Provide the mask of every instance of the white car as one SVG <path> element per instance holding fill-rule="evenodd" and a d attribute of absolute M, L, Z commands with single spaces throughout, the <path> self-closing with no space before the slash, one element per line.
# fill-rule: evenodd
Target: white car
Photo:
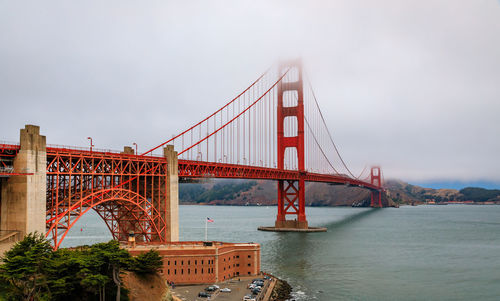
<path fill-rule="evenodd" d="M 249 295 L 245 295 L 243 298 L 244 301 L 256 301 L 256 300 L 253 296 Z"/>
<path fill-rule="evenodd" d="M 231 289 L 230 289 L 226 287 L 226 288 L 221 289 L 220 291 L 223 292 L 229 292 L 227 293 L 231 292 Z"/>
<path fill-rule="evenodd" d="M 211 286 L 215 287 L 217 290 L 221 288 L 219 286 L 214 284 L 214 285 Z"/>

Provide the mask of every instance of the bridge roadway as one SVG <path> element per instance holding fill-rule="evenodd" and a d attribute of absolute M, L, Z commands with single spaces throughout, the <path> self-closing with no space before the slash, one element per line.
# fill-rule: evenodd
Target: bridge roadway
<path fill-rule="evenodd" d="M 300 172 L 297 170 L 282 170 L 275 168 L 257 166 L 190 160 L 178 159 L 178 176 L 181 178 L 216 178 L 239 179 L 283 180 L 289 180 L 298 181 L 301 174 L 306 182 L 316 182 L 327 183 L 337 185 L 345 185 L 363 188 L 373 191 L 379 191 L 380 187 L 365 181 L 346 176 L 329 174 L 324 174 L 309 172 Z M 93 149 L 92 151 L 86 148 L 56 145 L 46 147 L 47 153 L 47 165 L 49 165 L 56 156 L 79 158 L 82 156 L 112 160 L 123 160 L 161 162 L 166 164 L 165 157 L 157 155 L 150 155 L 144 156 L 129 154 L 125 154 L 118 151 Z M 0 159 L 4 162 L 10 158 L 14 158 L 21 146 L 14 144 L 0 144 Z M 0 169 L 0 176 L 9 176 L 14 174 L 10 172 L 2 172 Z"/>

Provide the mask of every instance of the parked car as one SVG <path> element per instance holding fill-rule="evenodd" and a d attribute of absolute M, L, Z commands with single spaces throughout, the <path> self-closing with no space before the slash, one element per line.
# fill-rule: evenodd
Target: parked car
<path fill-rule="evenodd" d="M 223 292 L 231 292 L 231 289 L 230 289 L 226 287 L 226 288 L 221 289 L 220 291 Z"/>
<path fill-rule="evenodd" d="M 217 290 L 214 286 L 207 286 L 209 287 L 205 288 L 205 291 L 209 292 L 213 292 Z"/>
<path fill-rule="evenodd" d="M 253 284 L 260 286 L 263 286 L 264 284 L 264 280 L 262 279 L 255 279 L 252 281 L 252 285 Z"/>
<path fill-rule="evenodd" d="M 252 283 L 253 284 L 249 284 L 247 287 L 247 288 L 252 289 L 253 289 L 257 286 L 256 285 Z"/>
<path fill-rule="evenodd" d="M 251 295 L 245 295 L 243 298 L 244 301 L 256 301 L 255 297 L 254 297 Z"/>
<path fill-rule="evenodd" d="M 261 291 L 259 287 L 257 287 L 253 289 L 252 292 L 254 295 L 258 295 Z"/>
<path fill-rule="evenodd" d="M 200 292 L 198 295 L 198 297 L 204 298 L 208 298 L 212 296 L 211 295 L 205 292 Z"/>
<path fill-rule="evenodd" d="M 215 284 L 211 286 L 215 287 L 213 288 L 219 289 L 221 288 L 217 285 Z"/>

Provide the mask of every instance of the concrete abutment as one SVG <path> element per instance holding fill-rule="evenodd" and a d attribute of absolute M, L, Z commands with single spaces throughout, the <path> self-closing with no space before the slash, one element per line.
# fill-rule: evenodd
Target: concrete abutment
<path fill-rule="evenodd" d="M 20 132 L 20 149 L 13 162 L 13 175 L 6 179 L 2 179 L 1 184 L 1 192 L 0 205 L 1 209 L 0 218 L 0 229 L 3 234 L 11 231 L 19 232 L 18 239 L 29 233 L 34 232 L 45 233 L 46 207 L 46 140 L 45 136 L 40 135 L 40 127 L 33 125 L 27 125 Z"/>

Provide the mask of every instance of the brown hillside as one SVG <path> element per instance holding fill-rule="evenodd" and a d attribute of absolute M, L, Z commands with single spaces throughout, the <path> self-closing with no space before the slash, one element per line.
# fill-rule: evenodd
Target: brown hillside
<path fill-rule="evenodd" d="M 458 190 L 452 189 L 437 189 L 425 188 L 418 186 L 413 185 L 397 180 L 389 180 L 384 183 L 388 191 L 388 196 L 396 202 L 404 204 L 413 203 L 421 203 L 427 201 L 445 202 L 450 201 L 456 201 L 461 200 L 462 194 Z"/>
<path fill-rule="evenodd" d="M 123 279 L 124 285 L 129 291 L 129 297 L 131 301 L 144 301 L 173 300 L 164 279 L 158 274 L 142 276 L 140 277 L 133 273 L 128 272 L 123 275 Z"/>

